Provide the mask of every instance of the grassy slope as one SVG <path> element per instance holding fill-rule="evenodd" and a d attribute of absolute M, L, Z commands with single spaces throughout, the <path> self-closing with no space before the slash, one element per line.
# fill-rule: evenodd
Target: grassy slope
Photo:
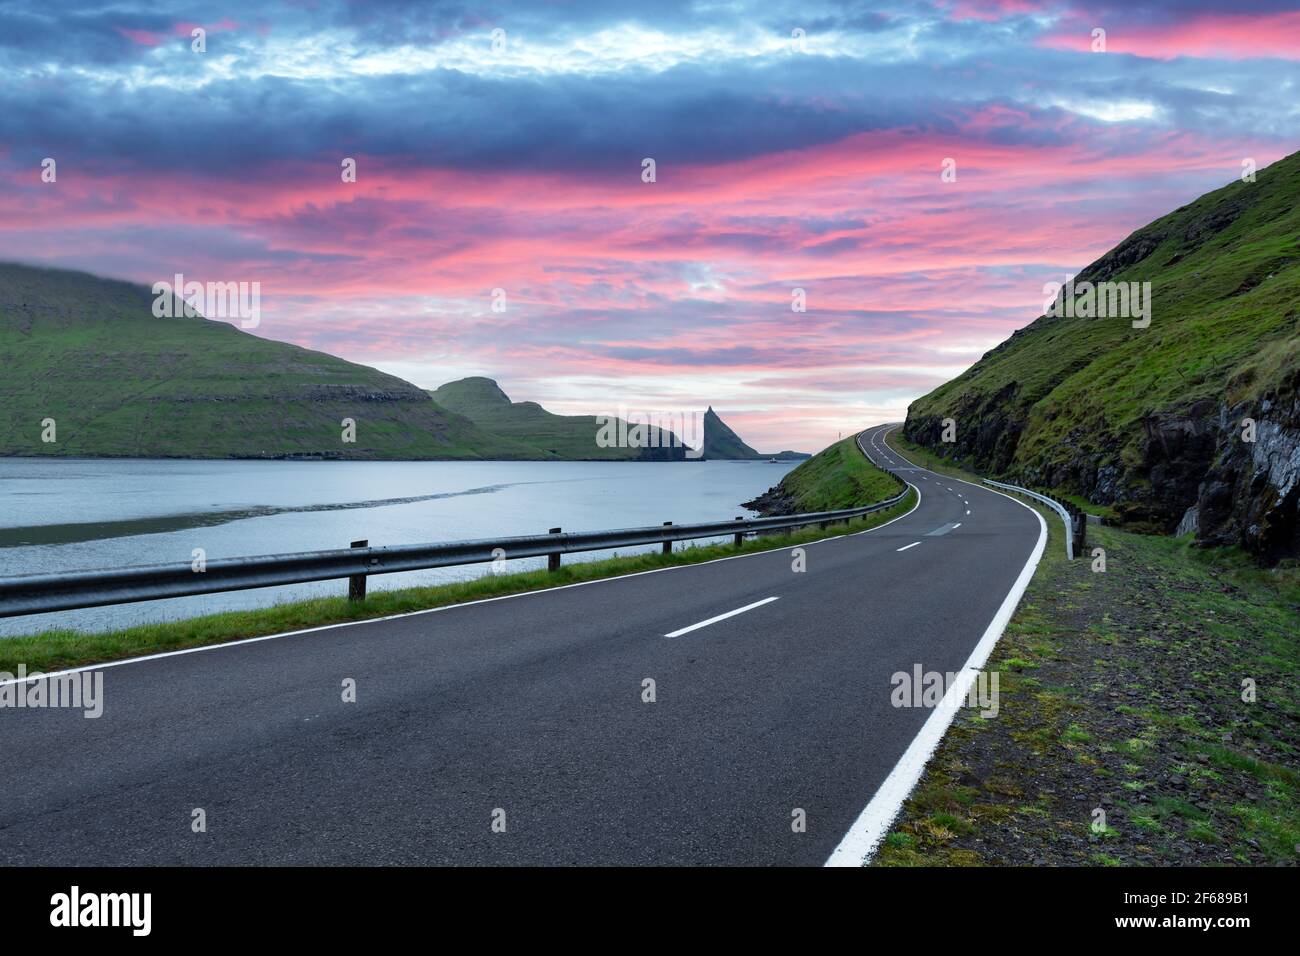
<path fill-rule="evenodd" d="M 1259 172 L 1257 183 L 1235 183 L 1207 195 L 1136 232 L 1112 252 L 1080 274 L 1079 280 L 1152 281 L 1154 307 L 1150 328 L 1134 330 L 1127 319 L 1041 318 L 981 359 L 973 368 L 913 403 L 908 416 L 948 416 L 968 401 L 1014 388 L 1013 414 L 1027 423 L 1014 457 L 1017 464 L 1061 462 L 1076 446 L 1135 463 L 1143 416 L 1210 398 L 1231 404 L 1263 394 L 1300 361 L 1300 153 Z"/>
<path fill-rule="evenodd" d="M 831 445 L 789 472 L 778 486 L 792 499 L 796 508 L 801 511 L 836 510 L 887 499 L 896 494 L 900 488 L 897 481 L 870 463 L 857 447 L 854 438 L 848 438 Z"/>
<path fill-rule="evenodd" d="M 1236 550 L 1192 550 L 1185 539 L 1152 538 L 1106 527 L 1089 527 L 1089 548 L 1104 547 L 1108 569 L 1094 573 L 1091 559 L 1064 560 L 1061 522 L 1046 512 L 1050 538 L 1042 563 L 986 669 L 1000 674 L 999 715 L 990 721 L 964 710 L 948 732 L 876 858 L 876 865 L 1293 863 L 1300 833 L 1300 579 L 1294 568 L 1262 571 Z M 1240 698 L 1243 677 L 1255 679 L 1259 698 L 1251 705 Z M 928 455 L 891 438 L 907 457 L 929 467 Z M 1093 809 L 1106 811 L 1106 830 L 1092 833 Z M 971 478 L 950 466 L 943 471 Z"/>
<path fill-rule="evenodd" d="M 78 273 L 0 264 L 0 455 L 149 456 L 217 457 L 310 454 L 362 458 L 524 457 L 529 450 L 509 440 L 487 435 L 463 417 L 446 412 L 415 387 L 395 377 L 318 352 L 256 337 L 225 323 L 196 318 L 154 318 L 150 289 Z M 41 442 L 41 421 L 48 417 L 57 420 L 57 444 Z M 357 422 L 355 445 L 342 443 L 340 421 L 349 416 Z"/>
<path fill-rule="evenodd" d="M 561 416 L 547 411 L 535 402 L 512 403 L 495 381 L 482 377 L 471 377 L 446 384 L 429 393 L 438 404 L 469 419 L 486 432 L 528 446 L 539 459 L 632 460 L 640 457 L 640 450 L 635 448 L 601 447 L 595 442 L 600 426 L 595 416 Z"/>

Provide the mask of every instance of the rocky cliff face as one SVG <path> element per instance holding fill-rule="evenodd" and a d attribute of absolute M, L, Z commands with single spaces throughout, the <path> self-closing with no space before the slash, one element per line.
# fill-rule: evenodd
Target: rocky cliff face
<path fill-rule="evenodd" d="M 1150 282 L 1153 319 L 1148 328 L 1134 328 L 1129 317 L 1041 317 L 983 357 L 966 373 L 912 404 L 904 428 L 905 437 L 982 473 L 1082 497 L 1111 508 L 1120 521 L 1137 529 L 1170 534 L 1194 533 L 1200 545 L 1240 545 L 1267 562 L 1300 555 L 1300 160 L 1299 153 L 1263 171 L 1256 183 L 1238 183 L 1209 194 L 1134 234 L 1078 275 L 1076 281 Z"/>
<path fill-rule="evenodd" d="M 1300 555 L 1300 397 L 1295 389 L 1298 372 L 1292 375 L 1289 393 L 1270 396 L 1258 403 L 1258 408 L 1244 403 L 1232 409 L 1221 408 L 1218 424 L 1220 440 L 1213 460 L 1198 487 L 1196 501 L 1179 521 L 1183 532 L 1196 531 L 1199 540 L 1207 544 L 1241 544 L 1270 560 Z M 1242 420 L 1257 414 L 1254 442 L 1243 440 Z"/>
<path fill-rule="evenodd" d="M 1177 535 L 1195 533 L 1198 545 L 1238 545 L 1271 562 L 1300 555 L 1300 398 L 1293 383 L 1289 392 L 1231 406 L 1202 401 L 1180 411 L 1172 410 L 1141 423 L 1137 461 L 1127 464 L 1113 460 L 1111 451 L 1127 438 L 1117 434 L 1093 436 L 1080 433 L 1067 438 L 1067 456 L 1050 462 L 1018 462 L 1015 448 L 1024 424 L 992 407 L 956 409 L 956 420 L 976 423 L 952 444 L 942 442 L 942 422 L 937 416 L 909 416 L 903 434 L 910 440 L 938 450 L 984 474 L 997 475 L 1033 487 L 1063 490 L 1112 508 L 1122 523 L 1135 529 Z M 1253 418 L 1255 426 L 1252 442 L 1243 421 Z"/>

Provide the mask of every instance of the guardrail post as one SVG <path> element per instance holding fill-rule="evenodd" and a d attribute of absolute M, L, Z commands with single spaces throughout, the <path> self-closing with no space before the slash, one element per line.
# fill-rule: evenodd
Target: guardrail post
<path fill-rule="evenodd" d="M 662 553 L 667 555 L 672 553 L 672 540 L 667 540 L 662 543 Z M 667 521 L 663 523 L 665 528 L 673 526 L 671 521 Z"/>
<path fill-rule="evenodd" d="M 743 539 L 743 532 L 739 531 L 734 535 L 734 546 L 739 547 L 742 545 Z M 740 522 L 744 520 L 742 517 L 736 517 L 734 521 Z"/>
<path fill-rule="evenodd" d="M 547 555 L 548 571 L 555 572 L 560 568 L 561 556 L 561 552 L 554 552 Z M 559 534 L 563 530 L 559 527 L 549 528 L 549 534 Z"/>
<path fill-rule="evenodd" d="M 349 576 L 348 601 L 353 602 L 364 601 L 366 597 L 367 577 L 363 574 Z M 352 549 L 369 547 L 367 539 L 350 542 Z"/>

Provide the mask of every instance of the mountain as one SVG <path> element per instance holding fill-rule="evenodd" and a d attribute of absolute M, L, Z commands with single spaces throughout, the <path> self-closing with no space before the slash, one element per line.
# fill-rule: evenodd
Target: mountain
<path fill-rule="evenodd" d="M 1138 230 L 1075 277 L 1075 291 L 1086 294 L 1085 282 L 1150 282 L 1150 326 L 1135 329 L 1130 318 L 1088 318 L 1077 314 L 1045 315 L 1011 336 L 963 374 L 911 404 L 904 429 L 905 437 L 982 471 L 1105 504 L 1119 520 L 1156 532 L 1196 532 L 1198 544 L 1237 544 L 1268 561 L 1300 554 L 1300 224 L 1300 158 L 1298 152 L 1257 173 L 1256 182 L 1234 182 Z M 942 441 L 946 418 L 955 423 L 955 442 Z"/>
<path fill-rule="evenodd" d="M 704 444 L 704 458 L 709 459 L 754 459 L 760 457 L 758 452 L 743 442 L 736 433 L 721 420 L 710 405 L 705 414 L 703 424 Z"/>
<path fill-rule="evenodd" d="M 486 433 L 465 418 L 439 407 L 426 393 L 399 378 L 319 352 L 256 337 L 229 324 L 202 318 L 155 318 L 150 288 L 74 272 L 0 263 L 0 455 L 37 455 L 217 458 L 307 456 L 392 459 L 533 457 L 529 446 Z M 355 442 L 343 442 L 342 419 L 355 420 Z M 54 442 L 42 442 L 46 419 L 54 419 Z"/>
<path fill-rule="evenodd" d="M 765 460 L 774 457 L 780 460 L 800 460 L 809 458 L 809 455 L 791 451 L 784 451 L 771 455 L 759 453 L 745 443 L 730 427 L 726 425 L 710 406 L 706 411 L 703 422 L 703 440 L 704 458 L 710 460 L 726 459 L 735 460 Z"/>
<path fill-rule="evenodd" d="M 156 318 L 153 292 L 147 287 L 70 271 L 0 263 L 0 456 L 162 457 L 209 458 L 684 460 L 690 450 L 672 431 L 646 428 L 643 446 L 603 447 L 601 418 L 552 414 L 533 402 L 512 402 L 491 378 L 467 378 L 428 392 L 389 374 L 322 353 L 252 335 L 229 323 L 194 317 Z M 704 435 L 721 436 L 715 457 L 759 457 L 709 410 Z M 628 423 L 613 418 L 613 437 L 628 438 Z M 354 422 L 355 441 L 345 441 L 345 419 Z"/>
<path fill-rule="evenodd" d="M 604 422 L 595 416 L 562 416 L 547 411 L 535 402 L 512 402 L 494 380 L 484 377 L 471 377 L 445 384 L 429 393 L 439 405 L 468 419 L 485 432 L 528 447 L 534 458 L 572 460 L 684 460 L 689 450 L 673 432 L 651 427 L 647 433 L 648 447 L 604 447 L 597 441 Z"/>

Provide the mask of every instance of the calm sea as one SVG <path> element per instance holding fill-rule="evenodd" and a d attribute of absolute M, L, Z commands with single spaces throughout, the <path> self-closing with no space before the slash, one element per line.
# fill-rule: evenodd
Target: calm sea
<path fill-rule="evenodd" d="M 0 459 L 0 576 L 189 561 L 195 548 L 205 549 L 207 559 L 345 547 L 353 540 L 366 539 L 374 546 L 539 533 L 556 526 L 575 531 L 727 519 L 752 513 L 739 506 L 778 482 L 796 463 L 738 462 L 336 462 Z M 0 620 L 0 637 L 59 627 L 96 630 L 230 609 L 257 607 L 305 597 L 346 593 L 345 581 L 328 582 Z M 488 571 L 484 565 L 371 577 L 371 590 L 478 577 Z M 511 570 L 541 566 L 541 558 L 507 562 Z M 589 560 L 609 554 L 595 552 L 565 560 Z"/>

